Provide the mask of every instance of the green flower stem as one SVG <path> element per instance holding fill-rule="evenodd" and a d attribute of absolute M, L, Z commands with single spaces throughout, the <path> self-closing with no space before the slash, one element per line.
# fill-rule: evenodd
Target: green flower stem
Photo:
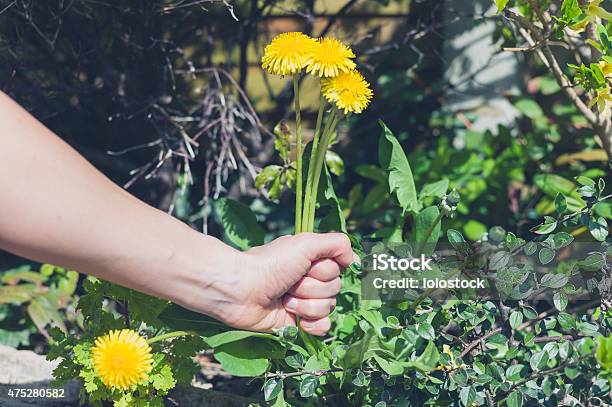
<path fill-rule="evenodd" d="M 294 93 L 295 114 L 296 120 L 296 160 L 297 164 L 296 195 L 295 226 L 295 233 L 298 233 L 302 231 L 302 204 L 303 200 L 302 167 L 302 149 L 301 124 L 300 99 L 299 92 L 299 84 L 298 75 L 293 75 Z"/>
<path fill-rule="evenodd" d="M 308 170 L 305 193 L 306 197 L 304 204 L 302 219 L 302 226 L 305 231 L 313 232 L 308 228 L 308 218 L 310 207 L 313 203 L 309 196 L 312 186 L 314 174 L 314 163 L 315 163 L 321 127 L 323 117 L 326 103 L 325 98 L 321 94 L 319 109 L 313 138 Z"/>
<path fill-rule="evenodd" d="M 325 161 L 325 157 L 331 137 L 340 118 L 339 112 L 335 109 L 333 109 L 330 117 L 328 117 L 326 125 L 322 135 L 320 144 L 317 152 L 311 190 L 307 192 L 309 195 L 309 200 L 311 201 L 311 205 L 309 206 L 308 221 L 306 226 L 307 230 L 312 231 L 314 230 L 314 225 L 315 213 L 318 191 L 318 187 L 323 167 Z"/>
<path fill-rule="evenodd" d="M 147 344 L 152 344 L 158 342 L 168 339 L 185 336 L 196 335 L 195 333 L 187 331 L 174 331 L 168 333 L 156 336 L 147 340 Z"/>

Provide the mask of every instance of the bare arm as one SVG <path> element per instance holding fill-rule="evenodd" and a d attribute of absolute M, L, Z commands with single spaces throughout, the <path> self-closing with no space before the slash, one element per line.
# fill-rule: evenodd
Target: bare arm
<path fill-rule="evenodd" d="M 67 267 L 153 295 L 171 300 L 197 311 L 211 315 L 237 327 L 248 329 L 265 330 L 293 323 L 295 314 L 304 317 L 304 328 L 315 334 L 323 334 L 329 327 L 328 313 L 333 309 L 334 298 L 339 288 L 338 274 L 341 266 L 346 266 L 354 259 L 348 241 L 343 235 L 329 234 L 322 238 L 306 234 L 278 240 L 246 253 L 239 252 L 214 238 L 202 235 L 170 216 L 145 204 L 111 182 L 65 143 L 4 94 L 0 94 L 0 247 L 22 256 Z M 252 317 L 241 315 L 248 309 Z"/>

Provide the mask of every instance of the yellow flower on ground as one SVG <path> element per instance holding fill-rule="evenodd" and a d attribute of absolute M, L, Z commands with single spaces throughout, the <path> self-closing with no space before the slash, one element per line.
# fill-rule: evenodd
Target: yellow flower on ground
<path fill-rule="evenodd" d="M 337 77 L 323 79 L 321 84 L 322 88 L 322 92 L 324 96 L 329 102 L 334 104 L 346 114 L 350 112 L 357 113 L 361 113 L 368 105 L 373 95 L 370 85 L 358 71 L 354 70 L 344 73 L 340 73 Z"/>
<path fill-rule="evenodd" d="M 588 5 L 585 11 L 586 17 L 579 22 L 569 27 L 576 32 L 582 32 L 586 27 L 589 23 L 595 23 L 598 17 L 599 18 L 609 21 L 612 20 L 612 14 L 600 6 L 603 0 L 591 0 Z"/>
<path fill-rule="evenodd" d="M 320 77 L 334 77 L 343 72 L 348 72 L 354 69 L 357 65 L 351 59 L 356 57 L 352 50 L 347 46 L 338 40 L 333 38 L 326 37 L 316 41 L 306 64 L 306 71 Z"/>
<path fill-rule="evenodd" d="M 608 107 L 612 105 L 612 98 L 611 89 L 608 85 L 608 87 L 598 91 L 593 99 L 589 102 L 589 108 L 594 107 L 592 106 L 597 105 L 597 107 L 600 112 L 604 112 Z"/>
<path fill-rule="evenodd" d="M 316 41 L 308 36 L 300 32 L 289 32 L 280 34 L 273 39 L 270 44 L 266 46 L 262 60 L 262 67 L 271 74 L 284 75 L 296 74 L 304 68 L 311 54 L 311 51 Z"/>
<path fill-rule="evenodd" d="M 93 364 L 95 373 L 107 387 L 125 390 L 146 381 L 151 370 L 153 361 L 150 347 L 145 339 L 133 330 L 124 329 L 122 330 L 114 330 L 103 336 L 99 337 L 95 340 L 95 345 L 92 349 Z"/>

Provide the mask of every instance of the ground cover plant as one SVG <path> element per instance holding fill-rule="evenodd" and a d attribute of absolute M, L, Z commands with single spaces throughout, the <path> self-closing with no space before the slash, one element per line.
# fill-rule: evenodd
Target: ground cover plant
<path fill-rule="evenodd" d="M 396 131 L 396 118 L 379 120 L 374 105 L 381 99 L 395 100 L 391 91 L 416 86 L 411 78 L 387 76 L 387 82 L 369 84 L 357 69 L 355 48 L 333 37 L 313 38 L 301 32 L 282 33 L 262 49 L 262 66 L 267 75 L 283 77 L 291 90 L 295 120 L 280 121 L 273 129 L 274 154 L 251 182 L 269 201 L 220 198 L 210 201 L 211 210 L 198 215 L 217 220 L 227 242 L 245 251 L 283 233 L 340 231 L 348 234 L 363 264 L 346 269 L 329 336 L 317 340 L 290 326 L 272 334 L 238 331 L 173 304 L 92 278 L 85 278 L 78 303 L 79 319 L 69 333 L 64 325 L 47 330 L 48 321 L 35 325 L 51 337 L 49 359 L 64 358 L 55 372 L 58 382 L 76 377 L 83 381 L 82 399 L 95 406 L 110 400 L 117 406 L 160 405 L 170 390 L 179 384 L 188 385 L 198 370 L 192 356 L 208 350 L 230 375 L 253 378 L 261 388 L 261 405 L 457 406 L 604 405 L 612 403 L 612 278 L 610 274 L 609 219 L 610 92 L 612 43 L 605 2 L 566 0 L 562 2 L 528 1 L 495 1 L 502 22 L 499 44 L 509 52 L 533 54 L 538 76 L 531 84 L 539 96 L 557 98 L 551 113 L 541 100 L 524 95 L 513 99 L 524 123 L 518 134 L 508 126 L 493 131 L 460 133 L 467 121 L 438 109 L 426 124 L 444 137 L 432 137 L 413 149 L 411 135 Z M 376 252 L 391 252 L 403 257 L 438 256 L 438 276 L 482 277 L 488 285 L 485 295 L 457 290 L 441 301 L 433 291 L 405 292 L 399 297 L 381 291 L 378 298 L 363 290 L 371 270 L 371 258 Z M 16 287 L 49 285 L 58 288 L 75 279 L 73 273 L 55 268 L 49 280 L 22 271 L 2 275 L 7 284 Z M 371 160 L 356 167 L 349 153 L 343 154 L 342 137 L 369 122 L 368 145 Z M 308 138 L 302 115 L 300 95 L 314 89 L 319 101 Z M 578 49 L 577 60 L 563 60 L 550 50 L 562 41 Z M 178 208 L 191 190 L 188 171 L 179 181 Z M 236 111 L 252 114 L 239 97 Z M 453 141 L 462 139 L 466 149 L 453 148 Z M 39 298 L 29 293 L 22 306 Z M 120 366 L 114 363 L 116 355 L 124 355 Z"/>

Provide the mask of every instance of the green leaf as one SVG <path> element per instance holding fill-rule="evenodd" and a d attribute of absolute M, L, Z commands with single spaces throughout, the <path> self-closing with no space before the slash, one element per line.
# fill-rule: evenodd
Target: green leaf
<path fill-rule="evenodd" d="M 430 323 L 424 322 L 418 325 L 417 329 L 417 333 L 422 337 L 425 339 L 430 340 L 435 340 L 435 332 L 433 327 Z"/>
<path fill-rule="evenodd" d="M 0 286 L 0 304 L 11 304 L 18 305 L 31 300 L 38 292 L 40 289 L 38 285 L 32 284 L 22 284 L 14 286 Z"/>
<path fill-rule="evenodd" d="M 549 248 L 545 247 L 541 248 L 538 257 L 540 261 L 543 265 L 550 263 L 553 260 L 555 256 L 555 251 Z"/>
<path fill-rule="evenodd" d="M 421 355 L 415 360 L 408 363 L 408 367 L 412 367 L 424 372 L 432 370 L 436 367 L 438 362 L 440 358 L 440 355 L 434 342 L 433 341 L 429 341 L 425 349 Z"/>
<path fill-rule="evenodd" d="M 565 232 L 558 232 L 560 233 L 556 233 L 553 237 L 553 241 L 557 250 L 567 246 L 574 240 L 573 236 Z"/>
<path fill-rule="evenodd" d="M 344 162 L 342 158 L 336 153 L 334 151 L 328 150 L 325 156 L 325 161 L 326 165 L 331 173 L 337 176 L 343 175 L 344 171 Z"/>
<path fill-rule="evenodd" d="M 304 378 L 300 384 L 300 396 L 306 398 L 311 397 L 315 392 L 319 384 L 319 380 L 317 376 L 309 375 Z"/>
<path fill-rule="evenodd" d="M 350 344 L 344 356 L 341 361 L 341 366 L 345 369 L 355 368 L 360 367 L 364 359 L 365 353 L 368 349 L 371 340 L 374 334 L 374 329 L 369 329 L 362 338 Z"/>
<path fill-rule="evenodd" d="M 581 14 L 581 10 L 578 3 L 578 0 L 564 0 L 561 7 L 561 11 L 563 18 L 566 22 L 569 22 Z"/>
<path fill-rule="evenodd" d="M 603 370 L 609 373 L 612 373 L 612 336 L 606 338 L 601 335 L 598 339 L 598 344 L 596 354 L 598 363 Z"/>
<path fill-rule="evenodd" d="M 444 179 L 433 183 L 425 184 L 421 190 L 419 194 L 419 198 L 422 199 L 426 197 L 434 197 L 443 198 L 446 194 L 448 190 L 449 183 L 449 179 Z"/>
<path fill-rule="evenodd" d="M 476 399 L 476 392 L 472 386 L 468 386 L 470 387 L 463 387 L 460 391 L 460 399 L 463 405 L 463 406 L 470 407 L 472 404 Z"/>
<path fill-rule="evenodd" d="M 384 130 L 379 142 L 379 159 L 381 167 L 388 173 L 388 183 L 391 194 L 395 193 L 404 214 L 408 212 L 418 212 L 419 208 L 414 180 L 408 160 L 399 142 L 385 124 L 381 120 L 380 124 Z"/>
<path fill-rule="evenodd" d="M 510 253 L 505 251 L 501 251 L 494 253 L 491 257 L 489 261 L 489 268 L 492 270 L 499 270 L 505 267 L 509 263 L 510 259 Z"/>
<path fill-rule="evenodd" d="M 596 240 L 604 242 L 609 233 L 609 229 L 606 220 L 602 217 L 594 218 L 596 217 L 589 217 L 588 227 L 591 234 Z"/>
<path fill-rule="evenodd" d="M 535 371 L 544 369 L 547 365 L 549 359 L 548 355 L 548 351 L 542 350 L 532 355 L 530 359 L 530 364 L 531 368 Z"/>
<path fill-rule="evenodd" d="M 404 372 L 404 368 L 401 363 L 395 360 L 387 360 L 375 353 L 374 352 L 373 356 L 376 361 L 379 365 L 383 371 L 392 376 L 401 376 Z"/>
<path fill-rule="evenodd" d="M 567 295 L 563 292 L 556 292 L 553 296 L 553 302 L 555 306 L 556 309 L 560 311 L 564 311 L 566 308 L 568 304 L 568 300 Z"/>
<path fill-rule="evenodd" d="M 270 165 L 263 168 L 261 172 L 256 176 L 255 183 L 255 187 L 259 189 L 266 186 L 279 176 L 282 171 L 282 167 L 277 165 Z"/>
<path fill-rule="evenodd" d="M 250 331 L 234 330 L 229 331 L 206 337 L 205 342 L 210 346 L 214 348 L 229 343 L 238 341 L 242 341 L 247 338 L 257 338 L 266 340 L 270 340 L 274 342 L 278 342 L 277 337 L 271 334 Z"/>
<path fill-rule="evenodd" d="M 460 232 L 456 230 L 452 229 L 447 229 L 447 238 L 449 242 L 457 251 L 462 252 L 467 251 L 468 246 L 465 240 Z"/>
<path fill-rule="evenodd" d="M 509 1 L 510 0 L 495 0 L 495 3 L 497 7 L 498 13 L 504 10 Z"/>
<path fill-rule="evenodd" d="M 298 353 L 295 354 L 286 356 L 285 361 L 287 364 L 295 369 L 300 369 L 303 367 L 304 363 L 304 358 L 302 354 Z"/>
<path fill-rule="evenodd" d="M 570 314 L 561 311 L 557 317 L 557 320 L 562 328 L 568 330 L 574 328 L 575 324 L 575 320 L 574 317 Z"/>
<path fill-rule="evenodd" d="M 516 364 L 509 366 L 506 370 L 506 376 L 509 381 L 516 382 L 527 376 L 527 370 L 525 366 L 520 364 Z"/>
<path fill-rule="evenodd" d="M 507 407 L 522 407 L 523 403 L 523 397 L 521 392 L 517 390 L 516 390 L 511 393 L 507 396 L 506 403 Z"/>
<path fill-rule="evenodd" d="M 362 164 L 355 167 L 355 172 L 362 177 L 375 181 L 378 183 L 387 183 L 387 175 L 384 170 L 374 165 L 368 164 Z"/>
<path fill-rule="evenodd" d="M 48 324 L 54 324 L 58 327 L 65 333 L 67 332 L 63 317 L 59 312 L 56 306 L 44 296 L 40 296 L 33 299 L 27 307 L 28 314 L 41 333 Z"/>
<path fill-rule="evenodd" d="M 567 201 L 564 195 L 558 193 L 555 198 L 555 208 L 558 213 L 561 214 L 565 213 L 567 210 Z"/>
<path fill-rule="evenodd" d="M 542 277 L 540 283 L 542 286 L 556 289 L 562 287 L 566 285 L 568 281 L 568 277 L 564 275 L 556 274 L 547 274 Z"/>
<path fill-rule="evenodd" d="M 0 329 L 0 344 L 11 347 L 16 348 L 21 345 L 28 345 L 29 343 L 30 332 L 29 329 L 11 330 Z"/>
<path fill-rule="evenodd" d="M 526 98 L 522 98 L 514 103 L 515 107 L 523 114 L 531 119 L 536 119 L 544 117 L 544 113 L 540 106 L 533 100 Z"/>
<path fill-rule="evenodd" d="M 219 361 L 224 369 L 231 375 L 242 377 L 252 377 L 259 376 L 266 372 L 270 365 L 270 359 L 284 358 L 284 350 L 281 345 L 268 340 L 264 340 L 254 337 L 250 337 L 242 340 L 225 344 L 215 348 L 214 353 L 215 358 Z"/>
<path fill-rule="evenodd" d="M 246 250 L 254 246 L 262 245 L 264 242 L 265 233 L 259 224 L 255 216 L 247 206 L 239 202 L 227 198 L 223 198 L 218 201 L 217 206 L 225 233 L 229 241 L 242 250 Z"/>
<path fill-rule="evenodd" d="M 536 252 L 537 248 L 537 244 L 534 242 L 528 242 L 524 247 L 523 249 L 526 255 L 530 256 L 534 254 Z"/>
<path fill-rule="evenodd" d="M 538 226 L 533 230 L 537 234 L 547 234 L 551 233 L 555 230 L 557 226 L 557 222 L 555 218 L 548 216 L 544 216 L 545 220 L 544 223 Z"/>
<path fill-rule="evenodd" d="M 560 193 L 565 196 L 568 208 L 571 211 L 577 211 L 583 208 L 586 204 L 577 192 L 576 190 L 576 186 L 573 182 L 555 174 L 540 174 L 535 176 L 534 177 L 534 183 L 547 195 L 552 198 L 555 198 L 558 193 Z"/>
<path fill-rule="evenodd" d="M 513 310 L 509 318 L 510 326 L 514 329 L 518 328 L 522 323 L 523 321 L 523 316 L 521 312 L 519 311 Z"/>
<path fill-rule="evenodd" d="M 593 253 L 586 257 L 586 259 L 578 263 L 579 267 L 587 271 L 596 271 L 601 270 L 604 265 L 604 260 L 602 255 L 598 253 Z"/>
<path fill-rule="evenodd" d="M 188 310 L 175 304 L 172 304 L 159 314 L 159 319 L 167 325 L 171 330 L 182 330 L 195 332 L 204 337 L 209 337 L 232 329 L 221 322 L 205 315 Z"/>
<path fill-rule="evenodd" d="M 322 175 L 319 185 L 319 190 L 317 195 L 319 205 L 322 206 L 329 207 L 330 211 L 320 222 L 318 228 L 321 231 L 334 231 L 346 233 L 346 221 L 338 199 L 334 190 L 330 173 L 326 166 L 324 166 Z"/>
<path fill-rule="evenodd" d="M 280 394 L 283 389 L 283 381 L 275 378 L 271 378 L 264 383 L 263 390 L 265 400 L 268 401 L 274 400 Z"/>
<path fill-rule="evenodd" d="M 438 218 L 440 214 L 438 207 L 434 206 L 430 206 L 418 213 L 415 218 L 415 221 L 413 237 L 414 241 L 417 245 L 424 245 L 424 254 L 428 255 L 433 252 L 441 234 L 441 223 Z M 431 230 L 431 226 L 437 221 L 437 224 Z M 429 231 L 430 235 L 426 236 Z"/>

